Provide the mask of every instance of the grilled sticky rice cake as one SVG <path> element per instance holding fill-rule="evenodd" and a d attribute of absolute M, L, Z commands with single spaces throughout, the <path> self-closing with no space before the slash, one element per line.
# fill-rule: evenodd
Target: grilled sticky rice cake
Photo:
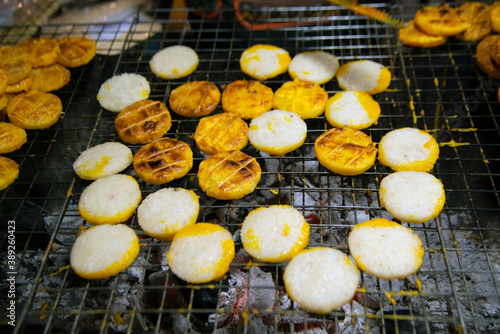
<path fill-rule="evenodd" d="M 226 86 L 222 94 L 222 107 L 225 112 L 232 113 L 237 115 L 244 119 L 249 119 L 257 117 L 267 111 L 271 110 L 273 102 L 273 93 L 272 89 L 256 81 L 237 80 L 231 83 Z"/>
<path fill-rule="evenodd" d="M 362 132 L 351 128 L 333 128 L 324 132 L 316 139 L 314 147 L 316 156 L 318 160 L 323 166 L 332 171 L 341 175 L 357 175 L 361 174 L 370 168 L 375 162 L 377 150 L 370 137 Z"/>
<path fill-rule="evenodd" d="M 31 64 L 32 68 L 42 67 L 51 65 L 55 63 L 59 57 L 60 53 L 60 49 L 58 43 L 50 38 L 42 37 L 38 37 L 36 38 L 30 38 L 24 41 L 18 43 L 17 46 L 22 49 L 28 53 L 31 59 Z"/>
<path fill-rule="evenodd" d="M 335 55 L 322 51 L 305 51 L 294 56 L 289 64 L 288 73 L 294 79 L 298 79 L 301 81 L 307 81 L 314 82 L 318 84 L 323 84 L 333 79 L 339 67 L 339 61 Z"/>
<path fill-rule="evenodd" d="M 70 82 L 70 71 L 62 65 L 56 64 L 52 65 L 33 69 L 32 71 L 33 83 L 30 89 L 37 89 L 42 91 L 49 92 L 60 89 Z"/>
<path fill-rule="evenodd" d="M 4 112 L 3 111 L 7 105 L 10 98 L 11 94 L 0 94 L 0 121 L 4 121 L 6 118 L 6 116 Z"/>
<path fill-rule="evenodd" d="M 491 46 L 489 54 L 492 61 L 492 63 L 500 65 L 500 38 L 497 38 L 496 41 L 493 42 Z"/>
<path fill-rule="evenodd" d="M 201 222 L 196 224 L 186 226 L 176 233 L 173 240 L 167 255 L 168 263 L 172 272 L 186 282 L 198 284 L 218 280 L 226 274 L 235 255 L 235 247 L 231 233 L 219 225 Z"/>
<path fill-rule="evenodd" d="M 8 85 L 8 78 L 4 71 L 1 68 L 0 70 L 0 95 L 4 94 L 6 89 Z"/>
<path fill-rule="evenodd" d="M 58 121 L 62 111 L 62 104 L 60 99 L 55 95 L 37 90 L 30 90 L 30 91 L 18 94 L 11 99 L 7 105 L 7 114 L 9 119 L 13 124 L 25 129 L 42 129 L 50 127 Z"/>
<path fill-rule="evenodd" d="M 267 112 L 253 119 L 250 124 L 248 135 L 249 142 L 257 149 L 266 153 L 278 156 L 282 156 L 297 149 L 302 146 L 306 139 L 307 135 L 307 124 L 298 114 L 293 112 L 275 109 Z"/>
<path fill-rule="evenodd" d="M 100 87 L 97 96 L 98 100 L 102 108 L 118 113 L 128 106 L 138 101 L 148 99 L 151 89 L 150 84 L 144 76 L 134 73 L 121 73 L 123 74 L 116 75 L 106 80 Z"/>
<path fill-rule="evenodd" d="M 132 152 L 128 146 L 118 142 L 105 142 L 89 148 L 81 153 L 73 164 L 73 168 L 76 174 L 81 178 L 87 180 L 94 180 L 119 173 L 127 168 L 133 161 Z"/>
<path fill-rule="evenodd" d="M 359 284 L 359 271 L 354 262 L 343 252 L 337 249 L 326 247 L 314 247 L 303 251 L 291 259 L 284 272 L 283 279 L 286 291 L 291 299 L 307 311 L 319 314 L 327 314 L 338 309 L 351 301 L 355 294 Z"/>
<path fill-rule="evenodd" d="M 490 22 L 490 7 L 489 5 L 477 2 L 467 2 L 457 8 L 458 15 L 465 21 L 469 23 L 469 27 L 467 29 L 453 37 L 460 40 L 468 42 L 475 42 L 480 40 L 486 36 L 489 35 L 492 29 Z"/>
<path fill-rule="evenodd" d="M 174 139 L 164 137 L 156 140 L 144 146 L 134 155 L 133 164 L 135 170 L 138 176 L 146 182 L 154 184 L 163 184 L 182 177 L 186 175 L 193 166 L 193 154 L 189 145 L 181 141 Z"/>
<path fill-rule="evenodd" d="M 493 60 L 492 55 L 494 51 L 494 46 L 499 42 L 500 36 L 498 35 L 491 35 L 486 37 L 477 45 L 476 50 L 476 63 L 479 69 L 484 73 L 496 79 L 500 79 L 500 65 Z"/>
<path fill-rule="evenodd" d="M 142 201 L 137 210 L 137 219 L 139 224 L 145 233 L 150 236 L 165 241 L 171 241 L 177 232 L 181 229 L 186 226 L 195 224 L 199 213 L 199 198 L 194 191 L 181 188 L 163 188 L 150 194 Z"/>
<path fill-rule="evenodd" d="M 355 60 L 342 65 L 337 72 L 337 80 L 340 87 L 345 91 L 361 91 L 372 95 L 380 93 L 386 90 L 389 86 L 391 82 L 391 73 L 387 67 L 377 62 L 370 60 Z"/>
<path fill-rule="evenodd" d="M 414 20 L 410 20 L 406 26 L 400 28 L 398 32 L 399 39 L 403 44 L 411 46 L 428 48 L 431 47 L 435 47 L 444 44 L 447 40 L 447 36 L 440 36 L 430 35 L 423 31 L 415 25 Z"/>
<path fill-rule="evenodd" d="M 10 84 L 6 87 L 5 92 L 7 94 L 14 94 L 29 90 L 32 86 L 33 82 L 33 76 L 30 74 L 25 78 L 18 82 L 11 84 Z"/>
<path fill-rule="evenodd" d="M 115 120 L 115 127 L 120 138 L 127 143 L 136 144 L 144 144 L 163 137 L 167 133 L 171 126 L 171 116 L 165 104 L 159 101 L 153 101 L 149 100 L 141 100 L 134 103 L 123 109 L 117 116 Z"/>
<path fill-rule="evenodd" d="M 289 260 L 306 248 L 309 241 L 310 227 L 303 216 L 298 210 L 291 206 L 285 205 L 271 205 L 271 206 L 258 208 L 250 212 L 245 218 L 241 227 L 240 233 L 242 244 L 246 252 L 254 258 L 258 260 L 273 263 L 277 263 Z"/>
<path fill-rule="evenodd" d="M 115 225 L 103 225 L 95 226 L 83 232 L 76 240 L 70 252 L 70 265 L 77 275 L 85 279 L 102 279 L 110 277 L 124 270 L 130 266 L 139 253 L 139 240 L 134 230 L 126 225 L 121 224 Z"/>
<path fill-rule="evenodd" d="M 32 70 L 31 59 L 28 53 L 20 48 L 16 46 L 2 46 L 0 49 L 0 69 L 5 73 L 8 78 L 8 84 L 13 84 L 18 82 L 22 80 L 30 75 Z"/>
<path fill-rule="evenodd" d="M 273 102 L 273 108 L 276 109 L 289 111 L 299 114 L 302 119 L 314 118 L 320 115 L 324 112 L 326 104 L 328 100 L 328 93 L 316 83 L 308 81 L 301 81 L 297 80 L 286 82 L 274 93 Z"/>
<path fill-rule="evenodd" d="M 450 36 L 458 34 L 467 29 L 471 25 L 460 16 L 456 9 L 445 3 L 444 3 L 439 6 L 424 6 L 416 12 L 414 19 L 417 26 L 429 35 L 442 36 Z"/>
<path fill-rule="evenodd" d="M 142 198 L 141 192 L 137 181 L 131 176 L 123 174 L 115 174 L 109 176 L 103 177 L 96 180 L 86 187 L 82 193 L 78 203 L 78 209 L 82 218 L 92 225 L 111 224 L 116 224 L 124 222 L 130 218 L 136 210 Z"/>
<path fill-rule="evenodd" d="M 350 91 L 349 91 L 335 93 L 328 101 L 326 106 L 325 115 L 326 119 L 332 126 L 340 128 L 349 127 L 356 129 L 363 129 L 377 123 L 381 110 L 379 103 L 369 94 L 365 92 Z"/>
<path fill-rule="evenodd" d="M 149 63 L 151 71 L 160 78 L 168 80 L 181 78 L 187 76 L 195 71 L 199 63 L 199 58 L 195 50 L 187 46 L 181 45 L 172 45 L 160 50 L 154 54 Z"/>
<path fill-rule="evenodd" d="M 222 113 L 202 118 L 198 124 L 194 136 L 197 147 L 206 154 L 211 155 L 221 152 L 240 150 L 244 148 L 248 142 L 248 134 L 249 128 L 247 123 L 240 117 L 231 113 Z"/>
<path fill-rule="evenodd" d="M 291 60 L 289 53 L 285 50 L 276 46 L 267 44 L 256 44 L 245 50 L 240 57 L 240 65 L 241 71 L 256 80 L 266 80 L 277 76 L 287 71 Z"/>
<path fill-rule="evenodd" d="M 393 130 L 384 135 L 380 141 L 378 146 L 379 150 L 378 158 L 381 164 L 389 167 L 395 171 L 419 171 L 426 172 L 432 169 L 439 156 L 439 146 L 433 136 L 419 129 L 413 128 L 405 127 Z"/>
<path fill-rule="evenodd" d="M 350 252 L 357 265 L 361 270 L 378 278 L 389 280 L 396 279 L 403 279 L 417 272 L 423 261 L 424 249 L 421 241 L 418 235 L 409 228 L 383 218 L 374 219 L 355 225 L 348 237 L 348 244 Z"/>
<path fill-rule="evenodd" d="M 0 191 L 6 188 L 14 182 L 17 178 L 19 174 L 19 166 L 15 161 L 11 159 L 6 157 L 0 156 Z"/>
<path fill-rule="evenodd" d="M 72 68 L 82 66 L 87 64 L 95 57 L 96 53 L 96 46 L 93 40 L 83 37 L 68 37 L 66 36 L 62 38 L 55 41 L 59 44 L 60 54 L 57 60 L 58 63 L 66 67 Z"/>
<path fill-rule="evenodd" d="M 379 187 L 379 196 L 380 204 L 396 219 L 410 223 L 424 223 L 438 216 L 442 210 L 446 201 L 444 188 L 442 182 L 432 174 L 426 172 L 410 171 L 401 171 L 392 173 L 383 178 Z"/>
<path fill-rule="evenodd" d="M 256 159 L 240 151 L 232 151 L 228 152 L 221 152 L 209 157 L 201 162 L 199 166 L 198 176 L 200 188 L 209 196 L 222 200 L 240 199 L 254 191 L 261 177 L 261 169 Z"/>
<path fill-rule="evenodd" d="M 27 140 L 27 135 L 25 130 L 10 123 L 4 122 L 0 122 L 0 154 L 10 153 L 20 148 Z"/>
<path fill-rule="evenodd" d="M 490 12 L 490 24 L 492 29 L 496 32 L 500 32 L 500 2 L 497 1 L 491 5 Z"/>
<path fill-rule="evenodd" d="M 213 112 L 220 102 L 221 96 L 220 91 L 214 83 L 206 81 L 193 81 L 182 85 L 174 89 L 171 93 L 169 99 L 170 108 L 176 113 L 182 116 L 189 117 L 200 117 L 208 115 Z"/>

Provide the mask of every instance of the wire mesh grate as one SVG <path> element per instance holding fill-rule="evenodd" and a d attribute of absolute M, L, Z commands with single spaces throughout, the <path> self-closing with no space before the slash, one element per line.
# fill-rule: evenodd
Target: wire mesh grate
<path fill-rule="evenodd" d="M 500 83 L 479 72 L 474 63 L 475 45 L 449 40 L 445 45 L 432 49 L 408 48 L 399 43 L 396 29 L 353 14 L 336 6 L 282 7 L 253 8 L 242 4 L 240 10 L 224 5 L 213 19 L 190 11 L 185 19 L 174 18 L 172 9 L 140 10 L 130 24 L 61 24 L 38 27 L 36 34 L 56 38 L 73 34 L 89 35 L 98 42 L 99 55 L 87 66 L 71 70 L 71 83 L 55 93 L 63 100 L 64 117 L 50 129 L 28 132 L 28 142 L 19 150 L 7 155 L 21 165 L 19 179 L 0 194 L 1 222 L 16 221 L 16 269 L 17 333 L 172 332 L 327 332 L 441 333 L 498 331 L 500 327 L 500 248 L 498 243 L 500 203 L 498 186 L 500 133 L 497 92 Z M 371 59 L 386 65 L 393 75 L 390 89 L 375 96 L 382 110 L 379 122 L 365 131 L 376 143 L 388 131 L 402 127 L 415 127 L 429 131 L 440 144 L 441 153 L 433 173 L 444 182 L 447 202 L 439 217 L 423 225 L 411 225 L 421 238 L 425 249 L 424 262 L 418 273 L 406 279 L 386 281 L 362 273 L 360 286 L 353 301 L 335 312 L 322 316 L 307 313 L 291 302 L 284 289 L 283 272 L 286 263 L 273 264 L 253 262 L 244 252 L 239 251 L 228 274 L 220 281 L 197 285 L 186 284 L 169 271 L 165 256 L 169 243 L 150 238 L 141 231 L 135 214 L 127 223 L 142 237 L 140 254 L 130 268 L 108 280 L 84 281 L 67 268 L 70 250 L 78 232 L 88 226 L 79 215 L 77 207 L 80 195 L 89 182 L 75 178 L 72 164 L 82 150 L 100 143 L 119 140 L 114 127 L 115 114 L 100 108 L 95 96 L 101 84 L 114 74 L 130 72 L 144 75 L 151 84 L 151 99 L 167 102 L 171 90 L 188 81 L 211 80 L 221 89 L 231 82 L 246 78 L 239 68 L 239 58 L 243 50 L 256 43 L 274 44 L 284 48 L 292 55 L 305 51 L 322 50 L 334 53 L 341 63 L 357 59 Z M 198 220 L 220 224 L 235 235 L 237 249 L 242 249 L 238 236 L 239 227 L 248 212 L 263 205 L 290 204 L 297 208 L 311 224 L 309 247 L 330 246 L 348 252 L 347 237 L 352 226 L 368 219 L 388 216 L 378 201 L 379 182 L 392 171 L 378 163 L 363 175 L 350 178 L 333 174 L 319 165 L 314 155 L 314 141 L 329 125 L 323 116 L 307 121 L 309 135 L 301 148 L 282 157 L 265 156 L 249 145 L 242 150 L 257 159 L 263 170 L 262 180 L 254 193 L 236 201 L 218 201 L 208 197 L 200 190 L 196 176 L 198 164 L 205 157 L 197 150 L 192 136 L 199 119 L 179 117 L 172 112 L 172 126 L 167 136 L 184 141 L 194 149 L 194 166 L 188 175 L 165 185 L 194 190 L 200 197 L 200 214 Z M 158 79 L 149 70 L 149 61 L 158 49 L 175 44 L 188 45 L 197 51 L 200 61 L 197 70 L 187 78 L 170 81 Z M 1 44 L 14 44 L 34 31 L 29 27 L 2 30 Z M 285 74 L 264 82 L 274 91 L 291 78 Z M 400 17 L 404 16 L 401 5 L 373 4 Z M 340 89 L 335 79 L 323 85 L 330 97 Z M 140 183 L 143 198 L 161 187 Z M 2 291 L 6 291 L 7 268 L 2 266 Z M 8 246 L 6 228 L 2 227 L 2 251 Z M 8 260 L 6 252 L 2 252 L 2 265 Z M 135 154 L 140 145 L 129 145 Z M 134 175 L 133 167 L 123 173 Z M 7 300 L 7 293 L 2 293 L 0 300 Z"/>

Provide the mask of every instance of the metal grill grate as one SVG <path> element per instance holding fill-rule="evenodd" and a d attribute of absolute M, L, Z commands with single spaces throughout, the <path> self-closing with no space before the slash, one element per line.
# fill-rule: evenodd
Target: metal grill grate
<path fill-rule="evenodd" d="M 73 333 L 116 332 L 140 333 L 201 332 L 312 332 L 457 333 L 500 331 L 500 247 L 498 243 L 500 210 L 499 187 L 500 139 L 497 91 L 499 83 L 479 72 L 475 65 L 475 45 L 451 40 L 436 49 L 409 48 L 399 44 L 396 29 L 366 19 L 335 6 L 241 8 L 241 13 L 223 5 L 215 18 L 206 18 L 189 11 L 189 20 L 171 18 L 172 10 L 139 11 L 134 21 L 110 37 L 108 30 L 112 25 L 46 25 L 36 33 L 56 38 L 75 33 L 83 33 L 96 39 L 101 52 L 88 66 L 71 70 L 70 84 L 56 93 L 63 101 L 64 117 L 50 129 L 28 132 L 28 143 L 8 156 L 20 164 L 20 178 L 0 194 L 0 215 L 2 222 L 2 251 L 8 247 L 7 220 L 16 221 L 16 332 Z M 444 210 L 437 218 L 423 225 L 411 226 L 421 237 L 425 250 L 424 263 L 417 274 L 403 280 L 383 281 L 363 273 L 357 295 L 350 304 L 326 316 L 318 316 L 302 311 L 287 298 L 281 278 L 285 264 L 254 263 L 240 251 L 232 264 L 230 272 L 219 282 L 194 286 L 181 281 L 168 270 L 165 254 L 169 244 L 147 237 L 139 227 L 135 216 L 127 222 L 143 239 L 139 256 L 129 269 L 107 280 L 89 281 L 78 278 L 67 266 L 71 247 L 82 225 L 89 226 L 79 217 L 77 206 L 80 195 L 89 182 L 75 178 L 71 165 L 82 150 L 100 143 L 118 140 L 114 127 L 114 114 L 99 107 L 96 97 L 100 84 L 114 74 L 132 72 L 144 75 L 151 84 L 151 99 L 167 102 L 170 91 L 187 81 L 210 80 L 220 88 L 235 80 L 245 79 L 239 68 L 239 56 L 244 49 L 256 43 L 273 44 L 287 49 L 291 55 L 307 50 L 322 50 L 334 53 L 342 63 L 356 59 L 372 59 L 390 68 L 393 78 L 389 91 L 374 96 L 383 108 L 379 122 L 365 131 L 377 142 L 390 130 L 406 126 L 429 130 L 441 145 L 441 152 L 433 174 L 443 181 L 447 200 Z M 197 184 L 197 166 L 204 157 L 196 148 L 192 138 L 198 119 L 183 118 L 172 113 L 174 124 L 167 135 L 190 144 L 194 152 L 194 167 L 187 176 L 165 186 L 193 189 L 200 197 L 200 221 L 216 222 L 235 234 L 247 212 L 259 206 L 273 204 L 291 204 L 301 211 L 311 224 L 310 247 L 324 245 L 348 251 L 347 236 L 352 226 L 367 219 L 388 215 L 378 201 L 378 182 L 391 171 L 378 164 L 361 176 L 345 177 L 332 174 L 318 164 L 313 151 L 314 140 L 329 126 L 323 116 L 307 121 L 308 137 L 303 147 L 283 157 L 264 156 L 249 145 L 242 151 L 255 157 L 264 170 L 258 190 L 243 199 L 235 201 L 216 201 L 206 197 Z M 175 44 L 188 45 L 197 51 L 200 61 L 198 69 L 187 78 L 171 81 L 157 79 L 149 69 L 149 60 L 158 49 Z M 33 27 L 2 30 L 2 44 L 13 44 L 33 31 Z M 7 253 L 2 252 L 2 305 L 7 305 Z M 264 82 L 274 91 L 291 78 L 286 74 Z M 403 18 L 402 6 L 376 4 L 382 9 Z M 335 79 L 323 85 L 330 97 L 340 90 Z M 161 187 L 141 183 L 143 198 Z M 147 40 L 138 43 L 136 36 L 150 35 Z M 129 145 L 135 154 L 139 145 Z M 134 174 L 132 166 L 124 172 Z"/>

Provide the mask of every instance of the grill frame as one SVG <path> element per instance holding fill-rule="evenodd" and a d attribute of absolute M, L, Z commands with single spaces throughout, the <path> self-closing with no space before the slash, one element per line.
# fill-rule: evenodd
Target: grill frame
<path fill-rule="evenodd" d="M 327 332 L 345 328 L 401 332 L 408 327 L 411 332 L 475 332 L 500 328 L 500 317 L 479 308 L 474 299 L 482 298 L 496 309 L 500 306 L 498 228 L 493 225 L 500 212 L 498 147 L 500 142 L 498 102 L 494 93 L 500 85 L 477 70 L 474 61 L 475 45 L 451 40 L 436 49 L 409 48 L 399 44 L 396 29 L 353 14 L 335 5 L 304 7 L 241 7 L 243 18 L 257 18 L 255 24 L 289 23 L 284 27 L 265 30 L 251 30 L 241 26 L 234 8 L 223 6 L 214 20 L 193 14 L 197 9 L 188 9 L 190 20 L 172 19 L 170 9 L 140 10 L 124 35 L 112 37 L 109 49 L 87 66 L 73 70 L 70 84 L 55 93 L 63 100 L 64 118 L 48 130 L 28 132 L 28 143 L 20 150 L 7 155 L 20 164 L 21 176 L 12 186 L 0 193 L 1 220 L 16 220 L 17 294 L 17 332 L 138 332 L 172 330 L 174 319 L 185 318 L 194 329 L 204 329 L 202 319 L 209 313 L 220 313 L 220 306 L 200 307 L 200 294 L 216 292 L 217 297 L 234 287 L 226 280 L 195 286 L 179 282 L 159 258 L 168 244 L 147 238 L 138 225 L 135 215 L 127 222 L 143 239 L 140 255 L 146 261 L 134 262 L 131 269 L 106 280 L 84 281 L 66 268 L 72 240 L 79 231 L 78 198 L 89 182 L 76 179 L 71 166 L 81 150 L 103 142 L 119 140 L 114 130 L 113 113 L 101 109 L 95 97 L 100 84 L 113 74 L 132 72 L 145 75 L 151 85 L 151 99 L 167 102 L 169 92 L 180 84 L 195 80 L 212 80 L 220 88 L 235 80 L 247 78 L 239 71 L 238 57 L 251 44 L 268 43 L 284 47 L 292 55 L 302 51 L 321 49 L 335 54 L 341 63 L 356 59 L 372 59 L 389 67 L 394 76 L 390 89 L 375 96 L 382 109 L 379 124 L 365 130 L 377 143 L 387 131 L 403 126 L 413 126 L 430 131 L 443 146 L 433 174 L 443 180 L 447 198 L 444 210 L 437 218 L 423 225 L 410 225 L 421 237 L 425 248 L 424 263 L 420 271 L 407 280 L 379 281 L 362 272 L 358 298 L 371 299 L 376 305 L 352 304 L 327 316 L 318 316 L 290 307 L 284 310 L 252 309 L 244 308 L 234 311 L 236 317 L 260 316 L 268 321 L 270 330 L 299 332 L 304 328 L 319 328 Z M 329 126 L 323 116 L 308 122 L 308 138 L 302 148 L 283 157 L 264 157 L 249 145 L 243 151 L 257 158 L 263 169 L 263 177 L 258 190 L 243 201 L 211 201 L 199 189 L 195 177 L 198 164 L 203 158 L 191 138 L 198 119 L 182 118 L 173 114 L 172 127 L 167 136 L 188 142 L 194 151 L 194 167 L 187 176 L 165 186 L 193 189 L 200 197 L 201 210 L 198 221 L 217 221 L 232 232 L 236 231 L 245 212 L 266 204 L 292 204 L 309 219 L 312 229 L 324 229 L 317 240 L 311 240 L 309 246 L 333 246 L 347 252 L 348 229 L 365 218 L 384 216 L 385 211 L 378 202 L 377 192 L 379 180 L 392 171 L 378 164 L 361 176 L 345 177 L 334 175 L 321 167 L 314 171 L 313 140 Z M 158 49 L 174 43 L 193 46 L 200 56 L 200 66 L 190 77 L 172 81 L 159 80 L 148 70 L 148 61 Z M 237 271 L 262 271 L 271 275 L 274 286 L 249 285 L 238 289 L 247 293 L 264 290 L 278 297 L 284 288 L 281 277 L 285 263 L 248 265 L 235 259 L 230 268 Z M 99 41 L 108 41 L 104 30 L 115 23 L 98 26 L 88 24 L 48 25 L 37 28 L 37 35 L 49 31 L 51 38 L 82 31 L 98 36 Z M 33 33 L 33 25 L 19 28 L 6 28 L 0 43 L 16 41 Z M 155 24 L 162 24 L 162 30 L 147 40 L 132 47 L 134 32 L 151 33 Z M 372 4 L 399 17 L 409 18 L 400 5 Z M 283 75 L 265 82 L 274 91 L 290 77 Z M 333 79 L 323 86 L 330 96 L 341 90 Z M 142 198 L 161 187 L 141 183 Z M 240 321 L 241 331 L 253 332 L 252 321 Z M 2 251 L 7 249 L 7 233 L 2 229 Z M 163 272 L 153 285 L 147 274 Z M 177 32 L 164 28 L 173 23 L 180 27 Z M 145 22 L 140 14 L 151 16 L 153 22 Z M 128 145 L 135 154 L 140 145 Z M 470 144 L 455 147 L 452 141 Z M 418 281 L 426 283 L 418 292 Z M 387 302 L 391 297 L 396 299 L 396 305 Z M 173 295 L 184 300 L 168 300 Z M 483 291 L 475 286 L 481 280 Z M 124 173 L 134 174 L 130 166 Z M 7 259 L 2 252 L 2 265 Z M 373 312 L 378 307 L 386 312 Z"/>

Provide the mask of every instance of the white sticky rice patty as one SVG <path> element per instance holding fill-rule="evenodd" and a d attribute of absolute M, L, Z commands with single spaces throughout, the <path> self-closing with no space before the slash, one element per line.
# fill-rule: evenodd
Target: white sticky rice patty
<path fill-rule="evenodd" d="M 242 54 L 240 58 L 240 66 L 242 71 L 253 78 L 259 80 L 264 80 L 272 78 L 287 71 L 290 62 L 290 58 L 288 52 L 281 48 L 272 45 L 258 44 L 246 49 Z"/>
<path fill-rule="evenodd" d="M 246 217 L 241 227 L 240 233 L 243 246 L 248 254 L 260 261 L 277 262 L 288 260 L 306 247 L 308 242 L 309 232 L 309 227 L 303 216 L 298 210 L 293 207 L 284 205 L 273 205 L 271 206 L 257 209 L 250 212 Z"/>
<path fill-rule="evenodd" d="M 146 234 L 161 240 L 170 241 L 178 230 L 187 225 L 195 223 L 199 212 L 199 200 L 197 195 L 192 191 L 181 188 L 164 188 L 147 196 L 138 207 L 137 211 L 138 223 Z"/>
<path fill-rule="evenodd" d="M 288 71 L 290 75 L 293 79 L 297 78 L 302 81 L 311 81 L 319 84 L 323 84 L 333 79 L 339 67 L 339 61 L 335 55 L 322 51 L 307 51 L 295 55 L 292 59 L 289 66 Z"/>
<path fill-rule="evenodd" d="M 324 247 L 318 247 L 306 250 L 294 257 L 287 266 L 284 273 L 284 281 L 286 290 L 292 300 L 299 304 L 304 309 L 311 312 L 321 314 L 327 314 L 339 308 L 349 302 L 354 296 L 359 283 L 359 273 L 358 269 L 354 263 L 347 255 L 340 251 L 332 248 Z"/>
<path fill-rule="evenodd" d="M 116 225 L 105 225 L 95 226 L 83 232 L 76 240 L 71 250 L 70 257 L 70 264 L 73 270 L 79 275 L 85 278 L 103 278 L 111 276 L 128 267 L 134 260 L 138 252 L 138 238 L 134 230 L 127 226 L 122 224 Z"/>
<path fill-rule="evenodd" d="M 435 158 L 431 157 L 432 149 L 431 143 L 437 146 L 434 138 L 429 134 L 415 128 L 401 128 L 389 132 L 383 136 L 379 144 L 379 152 L 383 152 L 383 159 L 388 163 L 389 167 L 396 166 L 403 164 L 427 160 L 431 159 L 435 162 L 437 154 Z"/>
<path fill-rule="evenodd" d="M 124 74 L 114 76 L 104 82 L 100 87 L 97 98 L 102 108 L 115 112 L 119 112 L 126 107 L 138 101 L 143 100 L 148 98 L 150 93 L 150 85 L 146 78 L 138 74 L 130 73 L 122 73 Z"/>
<path fill-rule="evenodd" d="M 391 215 L 400 220 L 412 223 L 424 223 L 438 215 L 444 206 L 445 198 L 444 188 L 440 180 L 431 174 L 424 172 L 404 171 L 390 174 L 382 179 L 380 186 L 379 197 L 382 205 Z"/>
<path fill-rule="evenodd" d="M 250 143 L 255 147 L 260 150 L 267 153 L 281 155 L 293 151 L 302 145 L 306 139 L 307 131 L 307 126 L 305 122 L 297 113 L 281 110 L 271 110 L 253 119 L 250 124 L 248 135 Z"/>
<path fill-rule="evenodd" d="M 152 58 L 150 62 L 150 68 L 154 74 L 163 79 L 175 79 L 184 77 L 192 73 L 197 67 L 199 62 L 199 58 L 195 50 L 189 47 L 181 45 L 173 45 L 165 48 L 157 52 Z"/>
<path fill-rule="evenodd" d="M 328 101 L 325 112 L 325 116 L 330 124 L 333 126 L 341 125 L 345 127 L 351 127 L 355 129 L 362 129 L 371 126 L 378 118 L 371 118 L 366 109 L 366 106 L 361 103 L 359 99 L 359 94 L 366 94 L 371 100 L 371 96 L 365 93 L 353 91 L 346 91 L 344 92 L 339 92 L 340 98 L 332 102 Z M 374 99 L 372 103 L 377 103 Z"/>
<path fill-rule="evenodd" d="M 384 67 L 382 64 L 369 60 L 361 60 L 348 63 L 341 66 L 337 73 L 337 79 L 340 86 L 343 90 L 347 91 L 351 90 L 369 92 L 370 94 L 377 93 L 381 90 L 376 88 L 380 85 L 380 78 Z"/>
<path fill-rule="evenodd" d="M 109 142 L 100 144 L 83 151 L 73 164 L 73 168 L 76 174 L 81 178 L 87 180 L 95 180 L 99 178 L 108 176 L 119 173 L 128 167 L 132 163 L 133 159 L 132 151 L 126 145 L 116 142 Z"/>
<path fill-rule="evenodd" d="M 421 265 L 424 252 L 420 238 L 411 229 L 385 219 L 374 219 L 355 226 L 349 235 L 348 240 L 349 249 L 352 256 L 361 270 L 378 278 L 390 280 L 395 279 L 405 278 L 417 272 Z"/>
<path fill-rule="evenodd" d="M 134 213 L 140 202 L 142 195 L 137 181 L 132 176 L 121 174 L 117 174 L 98 179 L 85 188 L 80 197 L 78 208 L 82 217 L 92 224 L 114 224 L 125 221 Z"/>
<path fill-rule="evenodd" d="M 185 227 L 178 232 L 173 240 L 167 256 L 169 265 L 174 274 L 186 281 L 192 283 L 203 283 L 218 279 L 226 273 L 234 256 L 234 244 L 230 232 L 219 226 L 211 226 L 215 224 L 199 223 L 194 225 Z M 190 231 L 186 236 L 182 233 L 188 230 Z M 203 226 L 209 226 L 208 230 Z"/>

